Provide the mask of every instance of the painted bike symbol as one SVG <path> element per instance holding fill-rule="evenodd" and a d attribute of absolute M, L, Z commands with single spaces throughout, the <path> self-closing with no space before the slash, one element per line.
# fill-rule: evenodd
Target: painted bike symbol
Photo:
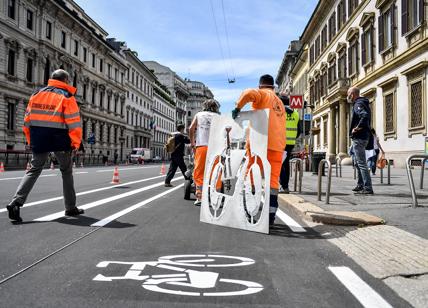
<path fill-rule="evenodd" d="M 107 261 L 102 261 L 96 265 L 100 268 L 105 268 L 110 264 L 114 264 L 131 265 L 124 276 L 106 276 L 99 274 L 92 280 L 99 281 L 110 282 L 114 280 L 131 280 L 142 281 L 142 287 L 147 290 L 163 293 L 179 295 L 194 296 L 228 296 L 245 295 L 257 293 L 263 290 L 263 286 L 255 282 L 241 280 L 221 278 L 219 273 L 211 270 L 199 270 L 202 268 L 213 269 L 218 268 L 248 266 L 256 262 L 249 258 L 232 256 L 216 255 L 195 254 L 193 255 L 176 255 L 159 257 L 157 261 L 137 262 Z M 179 273 L 170 274 L 148 275 L 144 275 L 143 272 L 148 266 L 161 270 L 166 270 Z M 204 291 L 207 289 L 216 289 L 215 292 Z M 226 291 L 217 291 L 217 289 L 223 289 Z"/>

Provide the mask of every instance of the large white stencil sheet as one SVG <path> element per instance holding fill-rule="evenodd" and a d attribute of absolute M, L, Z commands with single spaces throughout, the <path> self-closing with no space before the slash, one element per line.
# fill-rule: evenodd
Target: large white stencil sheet
<path fill-rule="evenodd" d="M 206 164 L 205 168 L 200 219 L 203 222 L 229 227 L 268 234 L 269 227 L 270 164 L 267 160 L 267 142 L 269 110 L 258 110 L 254 111 L 242 112 L 236 120 L 225 116 L 217 116 L 213 118 L 211 126 Z M 248 157 L 244 146 L 247 139 L 249 141 L 251 153 Z"/>

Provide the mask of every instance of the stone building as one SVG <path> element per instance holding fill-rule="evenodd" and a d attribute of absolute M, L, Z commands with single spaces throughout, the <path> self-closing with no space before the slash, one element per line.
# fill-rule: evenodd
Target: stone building
<path fill-rule="evenodd" d="M 196 113 L 202 110 L 202 103 L 207 99 L 214 98 L 213 94 L 207 86 L 201 82 L 197 81 L 193 81 L 185 79 L 187 86 L 189 90 L 189 96 L 187 100 L 187 123 L 186 127 L 189 127 Z M 218 107 L 220 108 L 220 104 Z"/>
<path fill-rule="evenodd" d="M 176 107 L 176 121 L 181 123 L 186 124 L 186 108 L 187 100 L 189 96 L 189 92 L 185 81 L 173 71 L 169 67 L 162 65 L 155 61 L 144 61 L 144 64 L 151 70 L 152 70 L 160 82 L 162 84 L 167 87 L 171 95 Z"/>
<path fill-rule="evenodd" d="M 318 3 L 300 39 L 309 53 L 300 55 L 309 61 L 308 80 L 310 103 L 315 106 L 313 113 L 314 133 L 320 132 L 315 136 L 314 151 L 326 152 L 328 157 L 347 156 L 350 140 L 348 135 L 351 111 L 351 105 L 347 104 L 346 97 L 349 86 L 358 86 L 361 90 L 361 94 L 369 99 L 373 115 L 371 124 L 376 130 L 389 159 L 393 159 L 396 166 L 403 166 L 406 157 L 410 154 L 423 152 L 427 130 L 427 84 L 426 80 L 428 64 L 427 7 L 422 0 L 325 0 Z"/>
<path fill-rule="evenodd" d="M 278 71 L 277 76 L 275 81 L 278 86 L 279 92 L 289 94 L 292 92 L 292 88 L 293 80 L 290 73 L 292 68 L 298 59 L 298 55 L 302 47 L 301 41 L 295 40 L 291 41 L 287 50 L 284 55 L 282 62 Z"/>
<path fill-rule="evenodd" d="M 0 150 L 24 150 L 25 142 L 22 130 L 24 111 L 30 95 L 37 89 L 45 85 L 53 70 L 63 68 L 70 73 L 73 86 L 77 87 L 76 98 L 79 104 L 83 123 L 84 141 L 92 133 L 95 137 L 95 144 L 90 146 L 85 142 L 86 151 L 96 157 L 107 155 L 112 157 L 114 151 L 119 151 L 122 158 L 125 126 L 124 116 L 126 59 L 115 51 L 106 39 L 107 33 L 80 8 L 77 4 L 70 0 L 39 1 L 35 0 L 7 0 L 1 2 L 0 11 Z"/>
<path fill-rule="evenodd" d="M 151 126 L 152 120 L 153 96 L 153 84 L 157 81 L 156 77 L 144 64 L 138 57 L 137 53 L 127 48 L 123 52 L 126 56 L 128 71 L 127 69 L 126 86 L 127 90 L 125 107 L 126 111 L 126 120 L 127 128 L 125 133 L 126 139 L 125 143 L 126 147 L 126 151 L 129 155 L 133 147 L 150 148 L 152 136 L 152 130 Z"/>
<path fill-rule="evenodd" d="M 152 143 L 153 157 L 157 156 L 163 159 L 168 158 L 168 154 L 165 149 L 166 142 L 171 133 L 176 130 L 176 119 L 175 104 L 168 89 L 157 80 L 154 84 L 154 90 L 152 112 L 153 121 L 152 126 L 154 134 Z"/>

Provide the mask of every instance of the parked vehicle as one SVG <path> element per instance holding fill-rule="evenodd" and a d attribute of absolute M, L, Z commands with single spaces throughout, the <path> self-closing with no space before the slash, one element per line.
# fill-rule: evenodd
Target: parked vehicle
<path fill-rule="evenodd" d="M 133 148 L 133 149 L 130 155 L 129 154 L 130 163 L 141 164 L 144 162 L 148 162 L 152 160 L 151 154 L 151 150 L 146 148 Z"/>

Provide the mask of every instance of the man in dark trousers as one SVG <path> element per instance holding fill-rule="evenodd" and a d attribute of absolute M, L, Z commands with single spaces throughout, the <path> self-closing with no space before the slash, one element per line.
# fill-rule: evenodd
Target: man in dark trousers
<path fill-rule="evenodd" d="M 369 102 L 366 98 L 360 96 L 360 90 L 355 87 L 351 87 L 348 91 L 348 97 L 347 98 L 348 102 L 353 104 L 351 125 L 349 133 L 352 141 L 352 150 L 354 154 L 355 163 L 358 173 L 358 181 L 357 185 L 353 190 L 355 193 L 365 195 L 372 195 L 373 191 L 370 173 L 367 165 L 365 149 L 369 150 L 373 148 L 373 137 L 371 133 L 370 123 L 371 121 L 371 112 Z"/>
<path fill-rule="evenodd" d="M 286 157 L 282 164 L 280 176 L 280 182 L 282 189 L 280 192 L 287 194 L 289 193 L 290 161 L 292 151 L 296 143 L 296 140 L 299 136 L 301 132 L 301 125 L 298 111 L 293 109 L 289 107 L 289 97 L 281 94 L 280 98 L 284 105 L 286 113 L 286 128 L 285 126 L 286 142 L 285 152 Z"/>
<path fill-rule="evenodd" d="M 165 181 L 165 187 L 172 187 L 171 181 L 176 173 L 178 167 L 179 167 L 184 177 L 186 178 L 185 172 L 188 170 L 184 161 L 184 156 L 185 144 L 190 144 L 190 138 L 183 133 L 185 128 L 184 124 L 181 123 L 177 125 L 177 132 L 173 133 L 174 137 L 174 149 L 171 153 L 171 161 L 170 165 Z"/>

